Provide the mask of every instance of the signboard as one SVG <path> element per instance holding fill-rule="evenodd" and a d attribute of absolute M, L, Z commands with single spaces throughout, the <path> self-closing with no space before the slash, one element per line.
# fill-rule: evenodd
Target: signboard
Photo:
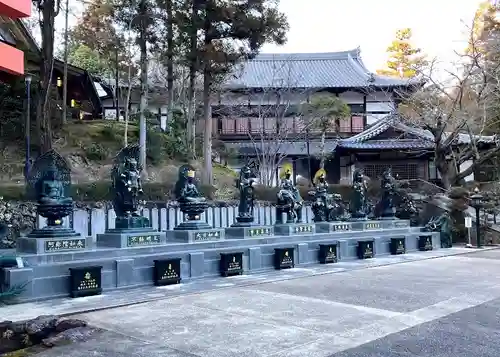
<path fill-rule="evenodd" d="M 467 228 L 471 228 L 472 226 L 472 218 L 470 217 L 465 217 L 465 227 Z"/>

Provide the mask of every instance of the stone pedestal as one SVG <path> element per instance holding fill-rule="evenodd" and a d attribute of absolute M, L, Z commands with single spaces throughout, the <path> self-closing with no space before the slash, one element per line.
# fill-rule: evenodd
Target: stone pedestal
<path fill-rule="evenodd" d="M 236 218 L 236 222 L 230 227 L 249 227 L 253 225 L 254 217 L 252 216 L 239 216 L 239 214 Z"/>
<path fill-rule="evenodd" d="M 17 241 L 17 251 L 20 253 L 36 254 L 57 253 L 62 252 L 81 251 L 92 247 L 92 237 L 83 237 L 78 234 L 67 237 L 42 237 L 38 238 L 29 236 L 25 237 L 19 237 Z"/>
<path fill-rule="evenodd" d="M 316 228 L 314 224 L 300 223 L 291 223 L 287 224 L 274 224 L 274 234 L 282 236 L 295 235 L 310 235 L 316 233 Z"/>
<path fill-rule="evenodd" d="M 341 221 L 337 222 L 319 222 L 315 223 L 316 231 L 316 232 L 321 233 L 327 233 L 340 232 L 351 231 L 352 227 L 351 222 L 346 222 Z"/>
<path fill-rule="evenodd" d="M 225 229 L 226 235 L 228 239 L 238 239 L 253 238 L 270 237 L 274 236 L 274 226 L 260 226 L 256 225 L 248 226 L 240 226 L 234 225 Z"/>
<path fill-rule="evenodd" d="M 166 232 L 168 241 L 182 242 L 187 243 L 191 243 L 213 241 L 220 241 L 225 239 L 225 233 L 224 229 L 220 228 L 211 228 L 211 226 L 207 224 L 208 228 L 207 229 L 185 230 L 181 230 L 176 227 L 176 230 Z"/>
<path fill-rule="evenodd" d="M 39 229 L 35 229 L 26 236 L 24 237 L 19 237 L 17 241 L 17 251 L 21 253 L 40 254 L 55 252 L 78 251 L 91 248 L 92 240 L 81 236 L 81 234 L 75 232 L 73 229 L 60 226 L 61 225 L 52 225 Z"/>
<path fill-rule="evenodd" d="M 127 248 L 162 245 L 166 243 L 166 236 L 165 232 L 154 231 L 151 227 L 146 228 L 124 229 L 112 229 L 108 230 L 103 234 L 97 234 L 97 247 L 102 248 Z"/>

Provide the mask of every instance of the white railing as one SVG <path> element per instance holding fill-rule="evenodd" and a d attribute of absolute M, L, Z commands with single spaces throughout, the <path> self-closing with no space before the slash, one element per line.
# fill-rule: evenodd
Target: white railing
<path fill-rule="evenodd" d="M 95 208 L 90 210 L 80 209 L 75 209 L 73 215 L 64 219 L 64 225 L 73 229 L 84 236 L 91 236 L 95 239 L 97 234 L 104 233 L 106 229 L 114 228 L 116 215 L 113 209 L 102 208 Z M 183 221 L 183 215 L 179 208 L 158 208 L 143 208 L 142 215 L 150 219 L 153 229 L 162 231 L 171 230 Z M 208 223 L 215 228 L 225 228 L 230 226 L 234 223 L 238 212 L 236 206 L 228 206 L 226 207 L 210 207 L 201 215 L 201 219 Z M 276 216 L 275 207 L 269 206 L 257 205 L 254 209 L 255 224 L 262 225 L 273 225 L 276 221 Z M 304 222 L 312 222 L 313 213 L 310 206 L 305 206 L 302 213 Z M 45 226 L 45 218 L 39 217 L 37 225 L 41 228 Z"/>

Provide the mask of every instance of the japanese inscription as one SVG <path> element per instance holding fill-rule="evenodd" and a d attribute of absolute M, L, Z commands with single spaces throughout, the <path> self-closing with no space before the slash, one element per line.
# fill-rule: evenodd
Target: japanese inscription
<path fill-rule="evenodd" d="M 381 227 L 380 223 L 376 222 L 370 222 L 372 223 L 368 223 L 365 225 L 365 229 L 369 230 L 372 229 L 380 229 Z"/>
<path fill-rule="evenodd" d="M 204 241 L 217 240 L 221 239 L 221 232 L 217 231 L 198 231 L 200 232 L 196 232 L 194 236 L 194 241 Z"/>
<path fill-rule="evenodd" d="M 127 246 L 130 247 L 140 246 L 155 245 L 160 244 L 160 236 L 158 235 L 147 235 L 143 236 L 128 236 L 127 239 Z"/>
<path fill-rule="evenodd" d="M 299 226 L 295 226 L 295 233 L 312 233 L 313 231 L 313 226 L 311 225 L 297 225 Z"/>
<path fill-rule="evenodd" d="M 86 243 L 84 239 L 65 239 L 63 240 L 51 240 L 45 241 L 45 252 L 51 252 L 68 250 L 72 250 L 83 249 L 86 247 Z"/>
<path fill-rule="evenodd" d="M 349 224 L 334 224 L 333 227 L 333 231 L 350 231 L 351 229 L 351 225 Z"/>
<path fill-rule="evenodd" d="M 255 229 L 250 229 L 249 232 L 250 236 L 267 236 L 271 235 L 271 229 L 269 228 L 253 228 Z"/>
<path fill-rule="evenodd" d="M 91 273 L 92 272 L 86 272 L 84 275 L 77 288 L 77 290 L 81 290 L 96 289 L 100 287 L 99 284 L 96 279 Z"/>

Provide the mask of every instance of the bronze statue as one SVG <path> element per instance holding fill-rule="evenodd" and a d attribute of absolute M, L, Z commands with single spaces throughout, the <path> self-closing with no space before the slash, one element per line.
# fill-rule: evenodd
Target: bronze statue
<path fill-rule="evenodd" d="M 188 166 L 183 166 L 179 172 L 179 178 L 176 185 L 176 198 L 178 202 L 189 202 L 196 203 L 205 202 L 206 200 L 201 194 L 198 189 L 196 184 L 195 177 L 195 170 Z"/>
<path fill-rule="evenodd" d="M 312 205 L 312 209 L 314 216 L 313 220 L 316 222 L 325 222 L 344 220 L 348 218 L 341 196 L 337 194 L 332 194 L 328 193 L 328 184 L 326 180 L 326 171 L 323 169 L 319 169 L 314 176 L 313 182 L 315 190 L 308 193 L 315 198 Z"/>
<path fill-rule="evenodd" d="M 357 220 L 365 220 L 368 213 L 367 190 L 367 185 L 365 180 L 363 176 L 363 171 L 360 169 L 356 169 L 353 174 L 353 196 L 351 202 L 350 208 L 351 214 L 352 219 Z"/>
<path fill-rule="evenodd" d="M 297 188 L 295 187 L 291 178 L 292 169 L 290 164 L 284 164 L 281 169 L 280 174 L 280 189 L 277 194 L 276 217 L 276 224 L 281 224 L 285 223 L 283 220 L 283 213 L 286 213 L 287 217 L 286 223 L 302 223 L 302 213 L 303 201 Z"/>
<path fill-rule="evenodd" d="M 71 184 L 71 171 L 69 166 L 65 159 L 58 153 L 54 150 L 50 150 L 36 159 L 28 175 L 27 186 L 28 195 L 37 201 L 37 213 L 41 216 L 47 218 L 47 227 L 40 229 L 35 229 L 28 235 L 31 237 L 65 237 L 79 235 L 71 229 L 63 227 L 63 218 L 69 215 L 73 212 L 73 201 L 70 196 Z"/>
<path fill-rule="evenodd" d="M 184 222 L 180 223 L 174 230 L 194 230 L 210 228 L 212 227 L 205 222 L 201 221 L 201 214 L 208 208 L 208 204 L 198 189 L 195 176 L 195 171 L 193 167 L 189 165 L 185 165 L 179 168 L 179 172 L 178 179 L 175 186 L 175 195 L 180 207 L 181 212 L 183 212 L 185 218 Z"/>
<path fill-rule="evenodd" d="M 113 203 L 113 207 L 116 215 L 115 226 L 119 229 L 124 229 L 143 228 L 150 227 L 149 219 L 141 216 L 139 212 L 141 202 L 140 198 L 143 193 L 141 178 L 142 166 L 138 163 L 139 157 L 140 145 L 134 144 L 121 149 L 115 158 L 113 167 L 111 172 L 112 188 L 114 194 Z"/>
<path fill-rule="evenodd" d="M 383 172 L 381 183 L 381 199 L 379 203 L 382 218 L 395 218 L 395 212 L 394 199 L 396 191 L 395 181 L 392 175 L 392 171 L 390 167 Z"/>
<path fill-rule="evenodd" d="M 112 187 L 114 191 L 114 197 L 113 204 L 115 212 L 118 217 L 124 217 L 139 216 L 138 212 L 139 206 L 139 198 L 143 193 L 140 175 L 141 175 L 142 168 L 138 163 L 140 146 L 136 145 L 129 145 L 121 150 L 115 158 L 114 166 L 111 172 Z"/>
<path fill-rule="evenodd" d="M 240 194 L 240 199 L 238 209 L 238 215 L 236 219 L 239 225 L 246 225 L 254 221 L 253 213 L 254 205 L 254 189 L 253 187 L 256 181 L 255 174 L 255 169 L 254 165 L 248 164 L 241 168 L 240 172 L 239 177 L 236 182 L 236 186 L 239 190 Z"/>
<path fill-rule="evenodd" d="M 440 240 L 442 248 L 452 248 L 452 239 L 451 224 L 452 226 L 451 218 L 448 212 L 445 212 L 441 215 L 436 217 L 432 217 L 422 230 L 425 232 L 440 232 Z"/>

